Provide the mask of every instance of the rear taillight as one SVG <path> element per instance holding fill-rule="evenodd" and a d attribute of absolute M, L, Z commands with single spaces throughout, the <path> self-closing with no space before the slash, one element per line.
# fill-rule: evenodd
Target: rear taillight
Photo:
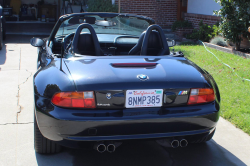
<path fill-rule="evenodd" d="M 112 63 L 111 65 L 114 67 L 153 67 L 157 65 L 157 63 Z"/>
<path fill-rule="evenodd" d="M 94 96 L 94 92 L 92 91 L 88 91 L 86 92 L 62 92 L 54 94 L 54 95 L 51 100 L 52 103 L 57 106 L 71 108 L 96 108 L 95 98 Z"/>
<path fill-rule="evenodd" d="M 215 96 L 214 91 L 212 88 L 205 88 L 201 89 L 191 89 L 191 90 L 189 98 L 188 105 L 197 104 L 206 103 L 211 102 L 215 100 Z"/>

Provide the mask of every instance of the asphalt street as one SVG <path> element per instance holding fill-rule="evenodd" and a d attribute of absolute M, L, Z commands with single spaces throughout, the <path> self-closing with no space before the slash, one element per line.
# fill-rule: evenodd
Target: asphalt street
<path fill-rule="evenodd" d="M 114 154 L 106 152 L 101 154 L 93 150 L 78 150 L 65 148 L 62 153 L 51 155 L 43 155 L 35 153 L 33 145 L 33 82 L 33 76 L 36 71 L 37 54 L 37 50 L 29 44 L 30 36 L 18 36 L 8 35 L 4 47 L 0 52 L 0 103 L 1 107 L 0 112 L 0 166 L 31 166 L 35 165 L 44 166 L 57 165 L 61 166 L 68 165 L 101 166 L 180 166 L 186 165 L 188 166 L 235 165 L 239 166 L 250 165 L 250 136 L 235 127 L 230 123 L 222 118 L 220 118 L 214 138 L 209 142 L 202 144 L 190 144 L 185 148 L 164 148 L 153 141 L 132 141 L 126 142 L 119 147 Z"/>

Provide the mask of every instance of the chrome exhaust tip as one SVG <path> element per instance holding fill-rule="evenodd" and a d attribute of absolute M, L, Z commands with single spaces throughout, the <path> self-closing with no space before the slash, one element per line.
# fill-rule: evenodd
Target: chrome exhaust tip
<path fill-rule="evenodd" d="M 182 147 L 186 147 L 188 145 L 188 141 L 186 139 L 182 139 L 180 142 L 180 146 Z"/>
<path fill-rule="evenodd" d="M 179 147 L 179 141 L 177 140 L 173 140 L 171 143 L 172 148 L 176 148 Z"/>
<path fill-rule="evenodd" d="M 109 153 L 113 153 L 115 151 L 116 147 L 114 144 L 110 144 L 107 146 L 107 150 Z"/>
<path fill-rule="evenodd" d="M 97 146 L 96 150 L 100 153 L 102 153 L 106 151 L 106 147 L 105 144 L 101 144 L 97 145 Z"/>

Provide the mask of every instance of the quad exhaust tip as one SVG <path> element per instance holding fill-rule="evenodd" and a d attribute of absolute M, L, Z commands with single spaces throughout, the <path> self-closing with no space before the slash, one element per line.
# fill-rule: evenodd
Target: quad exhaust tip
<path fill-rule="evenodd" d="M 167 148 L 170 147 L 174 148 L 183 147 L 187 147 L 188 143 L 189 142 L 185 139 L 180 138 L 178 139 L 171 139 L 173 140 L 169 139 L 160 139 L 155 141 L 162 146 L 167 147 Z"/>
<path fill-rule="evenodd" d="M 104 144 L 101 144 L 97 145 L 97 146 L 96 150 L 101 153 L 102 153 L 106 151 L 106 145 Z"/>
<path fill-rule="evenodd" d="M 180 142 L 180 147 L 187 147 L 188 143 L 189 142 L 185 139 L 182 139 Z"/>
<path fill-rule="evenodd" d="M 110 154 L 111 153 L 115 152 L 116 146 L 114 144 L 110 144 L 107 146 L 107 150 Z"/>
<path fill-rule="evenodd" d="M 178 140 L 173 140 L 171 143 L 172 148 L 175 148 L 179 147 L 179 143 L 180 144 Z"/>
<path fill-rule="evenodd" d="M 109 151 L 107 152 L 111 153 L 115 152 L 116 148 L 116 145 L 114 144 L 108 144 L 107 146 L 103 143 L 99 143 L 101 144 L 96 144 L 94 147 L 94 149 L 98 151 L 100 153 L 104 153 L 102 152 Z"/>

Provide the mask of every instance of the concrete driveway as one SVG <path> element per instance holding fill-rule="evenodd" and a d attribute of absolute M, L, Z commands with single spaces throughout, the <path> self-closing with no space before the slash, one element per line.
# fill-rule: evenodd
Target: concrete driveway
<path fill-rule="evenodd" d="M 90 165 L 115 166 L 117 165 L 122 166 L 154 166 L 185 165 L 196 166 L 200 165 L 204 166 L 219 165 L 250 165 L 250 137 L 246 134 L 225 120 L 221 118 L 217 127 L 216 133 L 213 139 L 207 143 L 201 144 L 192 144 L 185 148 L 179 148 L 175 149 L 169 148 L 164 148 L 152 141 L 131 142 L 126 142 L 112 154 L 107 153 L 100 154 L 92 150 L 80 150 L 66 149 L 61 153 L 53 155 L 42 155 L 35 153 L 33 146 L 33 89 L 32 87 L 33 75 L 36 71 L 36 62 L 37 58 L 36 49 L 28 44 L 31 36 L 14 36 L 8 35 L 4 48 L 0 52 L 0 103 L 1 107 L 0 112 L 0 166 L 9 166 L 20 165 L 29 166 L 38 165 L 42 166 L 55 165 L 79 165 L 92 166 Z"/>

